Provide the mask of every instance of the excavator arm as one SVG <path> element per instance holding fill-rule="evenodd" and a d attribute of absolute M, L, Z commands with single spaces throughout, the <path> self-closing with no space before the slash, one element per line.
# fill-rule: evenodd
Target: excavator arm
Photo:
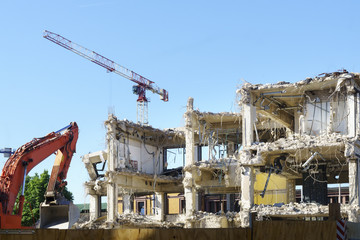
<path fill-rule="evenodd" d="M 52 184 L 51 191 L 56 192 L 64 183 L 63 181 L 66 177 L 72 156 L 76 149 L 76 144 L 78 137 L 78 125 L 74 122 L 65 128 L 56 132 L 50 133 L 44 137 L 40 138 L 36 138 L 20 147 L 7 161 L 4 166 L 0 178 L 0 228 L 21 228 L 21 218 L 24 201 L 25 177 L 31 169 L 40 163 L 49 156 L 57 151 L 56 160 L 54 166 L 57 170 L 56 172 L 53 168 L 49 183 Z M 22 185 L 22 193 L 20 197 L 19 206 L 17 212 L 13 214 L 14 207 L 18 193 Z"/>
<path fill-rule="evenodd" d="M 62 190 L 67 184 L 64 180 L 66 179 L 71 160 L 74 152 L 75 152 L 76 143 L 73 140 L 58 150 L 56 155 L 55 160 L 50 177 L 46 193 L 45 194 L 45 203 L 50 204 L 56 204 L 57 194 L 61 192 Z M 77 134 L 76 137 L 77 139 Z"/>

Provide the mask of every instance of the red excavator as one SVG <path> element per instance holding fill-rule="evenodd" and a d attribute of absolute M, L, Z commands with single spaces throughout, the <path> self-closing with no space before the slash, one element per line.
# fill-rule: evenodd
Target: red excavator
<path fill-rule="evenodd" d="M 69 206 L 69 202 L 63 201 L 61 195 L 61 191 L 66 184 L 65 181 L 72 157 L 76 149 L 76 145 L 78 137 L 78 125 L 73 121 L 71 124 L 55 132 L 53 132 L 41 138 L 36 138 L 17 149 L 15 153 L 7 160 L 3 168 L 0 178 L 0 229 L 14 229 L 29 228 L 21 226 L 21 220 L 24 203 L 24 199 L 25 179 L 28 173 L 33 168 L 49 156 L 56 152 L 55 162 L 51 174 L 45 196 L 45 202 L 40 209 L 40 227 L 51 225 L 51 221 L 63 222 L 68 219 Z M 19 200 L 17 209 L 14 211 L 16 199 L 21 187 L 22 191 Z"/>

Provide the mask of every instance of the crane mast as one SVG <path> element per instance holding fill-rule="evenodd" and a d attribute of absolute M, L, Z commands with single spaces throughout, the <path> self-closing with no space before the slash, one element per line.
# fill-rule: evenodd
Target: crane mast
<path fill-rule="evenodd" d="M 113 72 L 137 84 L 132 89 L 134 94 L 138 95 L 137 104 L 137 122 L 143 125 L 148 125 L 148 104 L 149 100 L 146 96 L 146 90 L 149 90 L 154 93 L 159 95 L 161 100 L 167 103 L 168 99 L 168 92 L 164 89 L 159 88 L 154 82 L 140 75 L 133 71 L 126 68 L 103 56 L 93 51 L 86 48 L 67 39 L 58 34 L 45 30 L 43 36 L 45 38 L 77 54 L 102 67 L 106 69 L 110 72 Z"/>

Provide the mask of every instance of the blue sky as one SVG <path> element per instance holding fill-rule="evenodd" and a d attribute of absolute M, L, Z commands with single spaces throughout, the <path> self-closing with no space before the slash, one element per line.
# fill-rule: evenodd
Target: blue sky
<path fill-rule="evenodd" d="M 36 137 L 41 137 L 52 131 L 58 130 L 74 120 L 79 124 L 80 134 L 77 147 L 68 175 L 69 189 L 75 194 L 75 203 L 87 202 L 82 185 L 88 178 L 80 157 L 87 153 L 105 149 L 105 128 L 103 124 L 107 117 L 109 107 L 113 108 L 119 119 L 136 120 L 136 96 L 131 93 L 132 82 L 106 70 L 43 38 L 42 34 L 45 29 L 59 34 L 85 47 L 95 51 L 148 78 L 169 92 L 169 102 L 163 103 L 156 94 L 149 93 L 149 122 L 153 127 L 162 128 L 182 126 L 187 97 L 192 96 L 195 100 L 195 107 L 203 111 L 236 111 L 235 88 L 245 80 L 252 83 L 274 83 L 280 81 L 294 82 L 326 72 L 331 72 L 343 68 L 355 72 L 360 72 L 360 49 L 359 45 L 360 23 L 358 16 L 359 2 L 355 1 L 138 1 L 13 1 L 3 0 L 0 4 L 1 37 L 0 42 L 0 70 L 2 114 L 0 120 L 0 148 L 7 147 L 17 148 Z M 55 156 L 51 156 L 30 173 L 42 172 L 44 168 L 50 171 Z M 6 160 L 1 154 L 0 167 Z"/>

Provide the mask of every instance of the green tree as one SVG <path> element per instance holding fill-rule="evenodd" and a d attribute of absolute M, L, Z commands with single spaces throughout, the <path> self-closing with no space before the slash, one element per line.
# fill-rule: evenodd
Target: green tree
<path fill-rule="evenodd" d="M 39 215 L 40 205 L 46 199 L 44 197 L 49 180 L 50 176 L 47 170 L 43 170 L 45 171 L 39 176 L 37 172 L 33 177 L 26 176 L 25 185 L 25 190 L 24 194 L 25 198 L 24 206 L 22 216 L 22 226 L 31 226 L 39 219 Z M 73 194 L 65 187 L 62 192 L 65 198 L 71 201 L 73 200 Z"/>

